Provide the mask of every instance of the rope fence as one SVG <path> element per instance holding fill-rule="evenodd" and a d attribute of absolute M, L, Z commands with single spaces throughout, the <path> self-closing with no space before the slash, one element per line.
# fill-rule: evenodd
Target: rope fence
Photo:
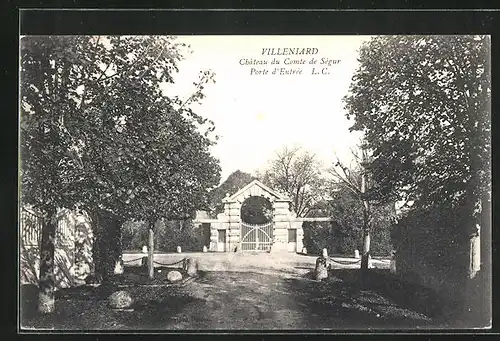
<path fill-rule="evenodd" d="M 351 265 L 355 264 L 360 263 L 361 259 L 358 260 L 353 262 L 343 261 L 337 261 L 331 258 L 330 257 L 330 261 L 338 264 L 345 265 Z"/>
<path fill-rule="evenodd" d="M 173 263 L 168 263 L 170 264 L 163 263 L 156 261 L 154 261 L 155 264 L 163 266 L 171 266 L 179 264 L 184 263 L 187 258 L 185 258 L 181 260 Z"/>
<path fill-rule="evenodd" d="M 140 260 L 145 257 L 140 257 L 135 259 L 125 261 L 124 259 L 123 262 L 124 263 L 129 263 L 134 262 L 138 260 Z"/>
<path fill-rule="evenodd" d="M 172 263 L 162 263 L 157 261 L 153 261 L 154 264 L 164 266 L 171 266 L 183 263 L 185 262 L 187 258 L 184 258 L 179 261 Z M 123 264 L 135 262 L 144 258 L 147 258 L 147 256 L 143 256 L 130 260 L 123 260 Z"/>

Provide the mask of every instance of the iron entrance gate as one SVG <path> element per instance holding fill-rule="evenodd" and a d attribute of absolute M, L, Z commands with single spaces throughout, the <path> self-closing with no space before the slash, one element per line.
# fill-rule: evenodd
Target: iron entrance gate
<path fill-rule="evenodd" d="M 273 222 L 268 223 L 259 225 L 254 225 L 241 222 L 241 251 L 270 251 L 273 240 Z"/>

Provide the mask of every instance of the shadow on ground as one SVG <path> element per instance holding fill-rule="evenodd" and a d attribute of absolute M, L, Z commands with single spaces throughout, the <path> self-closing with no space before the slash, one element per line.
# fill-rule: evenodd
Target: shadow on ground
<path fill-rule="evenodd" d="M 178 287 L 184 284 L 186 280 L 174 284 L 166 282 L 166 274 L 170 268 L 158 268 L 154 279 L 150 280 L 145 272 L 138 268 L 126 268 L 126 275 L 116 276 L 106 283 L 99 286 L 90 286 L 86 285 L 72 288 L 62 289 L 55 292 L 55 312 L 51 314 L 37 314 L 37 307 L 38 287 L 34 285 L 22 285 L 21 290 L 21 327 L 44 329 L 83 330 L 96 329 L 155 329 L 170 322 L 173 317 L 183 310 L 186 305 L 196 303 L 199 299 L 180 293 Z M 125 290 L 129 292 L 135 301 L 129 310 L 116 310 L 110 308 L 107 299 L 114 291 Z M 200 278 L 204 275 L 200 271 Z M 182 272 L 182 269 L 174 269 Z"/>
<path fill-rule="evenodd" d="M 332 330 L 353 329 L 408 329 L 432 327 L 439 316 L 443 315 L 444 304 L 433 292 L 424 288 L 399 281 L 386 271 L 371 268 L 367 277 L 362 281 L 360 269 L 335 269 L 330 271 L 328 280 L 314 281 L 312 268 L 301 267 L 304 275 L 279 272 L 268 274 L 254 272 L 200 271 L 197 277 L 174 283 L 166 282 L 166 275 L 171 268 L 157 268 L 154 279 L 150 280 L 143 268 L 126 268 L 124 275 L 116 276 L 108 283 L 97 287 L 84 286 L 56 291 L 56 309 L 53 314 L 41 315 L 36 313 L 37 286 L 22 286 L 22 325 L 34 328 L 70 330 L 108 329 L 113 330 L 154 329 L 158 330 L 187 329 L 268 329 Z M 119 311 L 110 308 L 107 299 L 111 293 L 117 290 L 127 290 L 135 300 L 130 310 Z"/>
<path fill-rule="evenodd" d="M 301 297 L 308 300 L 312 312 L 319 316 L 333 315 L 339 319 L 353 321 L 350 325 L 354 328 L 360 327 L 381 328 L 426 328 L 434 326 L 438 322 L 446 321 L 446 313 L 454 309 L 430 289 L 403 281 L 390 274 L 388 270 L 370 269 L 364 279 L 359 269 L 335 269 L 329 271 L 329 278 L 321 281 L 314 280 L 314 271 L 310 271 L 300 278 L 286 278 L 290 291 L 296 292 L 298 301 Z"/>

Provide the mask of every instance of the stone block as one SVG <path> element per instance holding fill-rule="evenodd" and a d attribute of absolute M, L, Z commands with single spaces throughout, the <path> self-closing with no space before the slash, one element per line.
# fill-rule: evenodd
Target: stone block
<path fill-rule="evenodd" d="M 111 308 L 117 309 L 121 309 L 128 308 L 133 304 L 133 300 L 130 294 L 126 291 L 119 291 L 112 293 L 108 298 L 108 302 Z"/>
<path fill-rule="evenodd" d="M 182 275 L 179 271 L 175 270 L 171 270 L 173 271 L 169 271 L 167 275 L 167 279 L 168 281 L 173 283 L 182 280 Z"/>

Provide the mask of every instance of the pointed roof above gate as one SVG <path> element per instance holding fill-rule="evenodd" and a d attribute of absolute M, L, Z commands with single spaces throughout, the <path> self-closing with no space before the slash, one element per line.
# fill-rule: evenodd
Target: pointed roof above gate
<path fill-rule="evenodd" d="M 235 193 L 223 199 L 223 202 L 242 202 L 249 197 L 254 196 L 261 196 L 266 198 L 271 201 L 291 201 L 288 197 L 272 189 L 264 184 L 258 180 L 254 180 Z"/>

